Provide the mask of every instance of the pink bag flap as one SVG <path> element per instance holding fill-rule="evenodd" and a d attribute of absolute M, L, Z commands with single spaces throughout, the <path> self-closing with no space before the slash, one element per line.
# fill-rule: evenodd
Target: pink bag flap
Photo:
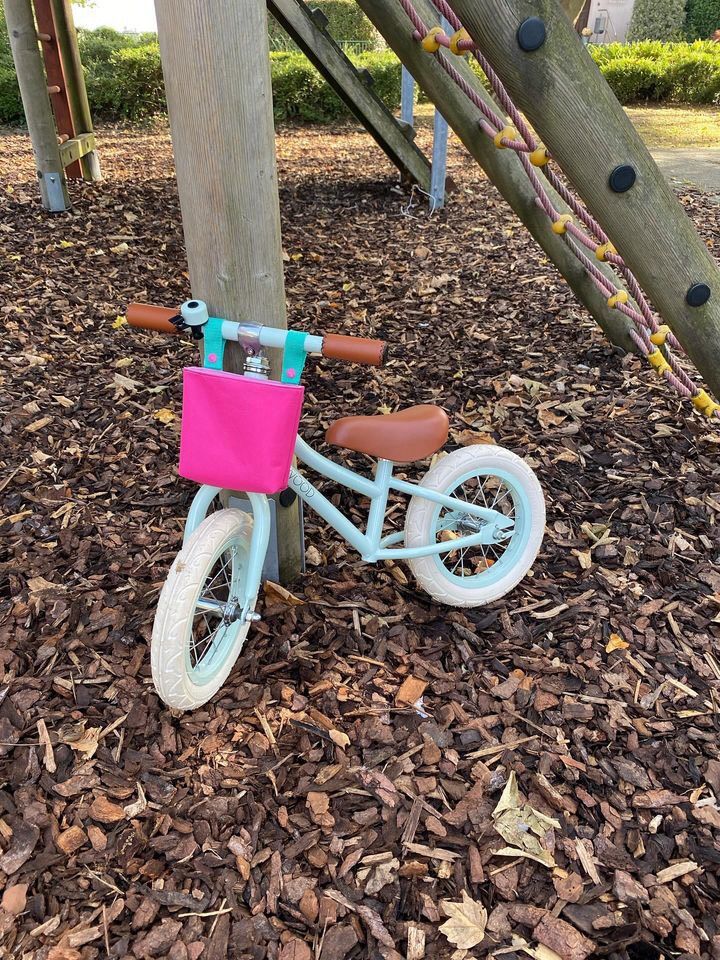
<path fill-rule="evenodd" d="M 304 396 L 304 387 L 247 377 L 208 368 L 190 367 L 183 370 L 183 404 L 179 471 L 180 475 L 195 482 L 234 490 L 271 494 L 279 492 L 287 486 Z"/>

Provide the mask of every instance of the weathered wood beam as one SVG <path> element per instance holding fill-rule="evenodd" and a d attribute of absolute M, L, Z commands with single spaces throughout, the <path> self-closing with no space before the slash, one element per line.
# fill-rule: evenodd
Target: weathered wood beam
<path fill-rule="evenodd" d="M 670 326 L 714 393 L 720 396 L 720 270 L 639 136 L 556 0 L 449 0 L 450 4 L 503 81 L 519 108 L 524 112 L 591 211 L 606 232 L 660 314 Z M 546 38 L 536 50 L 522 50 L 518 38 L 519 26 L 533 16 L 543 22 Z M 636 180 L 627 192 L 615 192 L 610 185 L 611 173 L 618 167 L 628 165 L 634 169 Z M 694 307 L 690 302 L 709 288 L 710 296 L 706 302 Z"/>
<path fill-rule="evenodd" d="M 95 139 L 94 134 L 82 134 L 82 135 L 63 141 L 60 146 L 60 154 L 62 162 L 66 169 L 83 157 L 95 149 Z"/>
<path fill-rule="evenodd" d="M 302 0 L 267 0 L 268 10 L 313 64 L 337 95 L 365 128 L 399 170 L 404 179 L 416 183 L 427 193 L 430 189 L 430 164 L 420 149 L 408 139 L 404 130 L 381 99 L 363 79 L 353 64 Z"/>
<path fill-rule="evenodd" d="M 377 28 L 429 97 L 441 111 L 458 136 L 551 260 L 566 279 L 577 296 L 601 326 L 611 341 L 629 351 L 636 349 L 629 335 L 631 323 L 625 316 L 607 306 L 606 299 L 599 291 L 561 237 L 552 231 L 548 217 L 536 205 L 534 192 L 517 156 L 511 150 L 498 150 L 479 126 L 480 112 L 442 69 L 437 56 L 452 56 L 452 64 L 479 95 L 497 111 L 499 110 L 469 66 L 460 58 L 444 53 L 429 56 L 412 36 L 414 28 L 397 0 L 357 0 L 358 4 Z M 416 0 L 415 5 L 427 25 L 436 25 L 439 18 L 436 10 L 429 0 Z M 558 197 L 554 197 L 556 208 L 565 212 L 567 208 Z M 597 264 L 608 276 L 612 272 L 603 264 Z"/>
<path fill-rule="evenodd" d="M 35 158 L 38 179 L 43 206 L 49 211 L 56 212 L 64 211 L 70 207 L 64 170 L 60 156 L 55 121 L 50 102 L 45 74 L 30 0 L 5 0 L 5 16 L 26 120 Z"/>
<path fill-rule="evenodd" d="M 51 95 L 51 102 L 55 119 L 57 132 L 61 139 L 72 139 L 75 133 L 66 91 L 59 48 L 58 47 L 50 0 L 34 0 L 35 16 L 38 28 L 38 38 L 42 44 L 42 52 L 48 84 L 58 88 L 58 92 Z M 65 162 L 65 173 L 68 178 L 81 178 L 82 174 L 79 163 L 75 161 L 69 164 Z"/>
<path fill-rule="evenodd" d="M 75 135 L 93 134 L 93 123 L 88 98 L 70 0 L 50 0 L 58 47 L 60 52 L 65 89 L 72 117 Z M 83 177 L 86 181 L 100 181 L 102 177 L 97 150 L 93 149 L 80 157 L 80 165 Z"/>
<path fill-rule="evenodd" d="M 264 0 L 243 0 L 242 4 L 216 0 L 185 0 L 180 8 L 176 0 L 155 0 L 160 44 L 185 241 L 193 296 L 206 300 L 211 315 L 280 328 L 287 326 L 266 9 Z M 301 546 L 298 501 L 288 507 L 276 506 L 280 575 L 287 582 L 301 570 Z M 238 344 L 227 344 L 224 369 L 243 371 L 243 352 Z M 281 357 L 274 357 L 273 375 L 281 373 Z"/>

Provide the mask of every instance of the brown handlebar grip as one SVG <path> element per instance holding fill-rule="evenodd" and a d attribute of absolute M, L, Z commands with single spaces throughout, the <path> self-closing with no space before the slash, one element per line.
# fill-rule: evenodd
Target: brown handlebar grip
<path fill-rule="evenodd" d="M 387 345 L 384 341 L 334 334 L 328 334 L 323 339 L 323 345 L 322 352 L 323 356 L 367 365 L 380 366 L 386 361 Z"/>
<path fill-rule="evenodd" d="M 133 303 L 128 306 L 127 315 L 128 325 L 164 333 L 175 334 L 179 332 L 176 326 L 169 321 L 178 315 L 179 311 L 159 306 L 141 303 Z"/>

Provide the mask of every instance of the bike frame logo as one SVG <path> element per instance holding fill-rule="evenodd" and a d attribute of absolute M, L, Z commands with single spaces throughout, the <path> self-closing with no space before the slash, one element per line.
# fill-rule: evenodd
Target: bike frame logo
<path fill-rule="evenodd" d="M 300 495 L 306 500 L 311 500 L 315 492 L 313 485 L 299 474 L 292 470 L 289 480 L 290 484 L 296 491 Z"/>

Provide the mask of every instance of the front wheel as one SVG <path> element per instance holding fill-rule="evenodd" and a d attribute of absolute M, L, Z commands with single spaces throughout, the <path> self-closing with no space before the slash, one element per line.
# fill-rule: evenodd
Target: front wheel
<path fill-rule="evenodd" d="M 160 595 L 152 633 L 151 660 L 153 682 L 160 697 L 170 707 L 182 710 L 191 710 L 207 702 L 221 688 L 231 671 L 247 636 L 255 601 L 245 609 L 241 600 L 244 594 L 252 529 L 252 519 L 239 509 L 223 509 L 209 516 L 199 525 L 175 559 Z"/>
<path fill-rule="evenodd" d="M 418 584 L 437 601 L 451 606 L 470 607 L 481 606 L 500 598 L 515 587 L 531 568 L 542 542 L 545 524 L 545 504 L 541 487 L 532 469 L 517 455 L 499 446 L 475 445 L 453 452 L 442 458 L 424 477 L 421 486 L 454 498 L 498 511 L 512 522 L 500 540 L 407 561 Z M 405 542 L 406 547 L 421 547 L 466 536 L 477 531 L 477 520 L 460 509 L 451 509 L 415 495 L 411 500 L 406 517 Z"/>

